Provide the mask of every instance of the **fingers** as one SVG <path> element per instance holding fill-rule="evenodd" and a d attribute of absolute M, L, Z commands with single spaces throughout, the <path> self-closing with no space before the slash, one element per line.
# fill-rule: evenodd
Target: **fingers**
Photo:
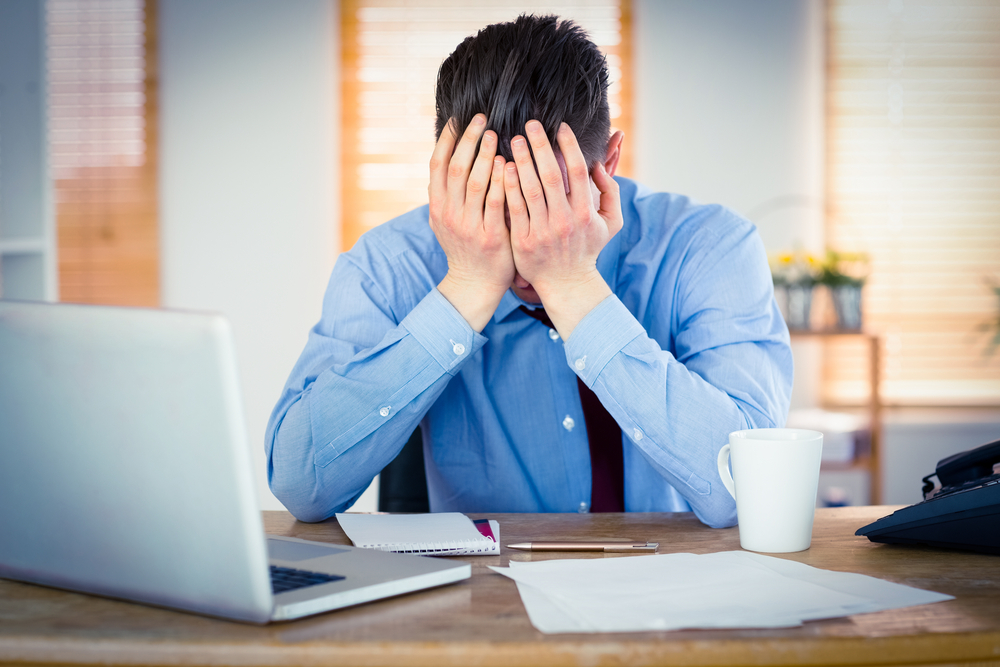
<path fill-rule="evenodd" d="M 484 227 L 488 233 L 501 232 L 505 227 L 504 209 L 505 199 L 505 180 L 504 176 L 505 159 L 498 155 L 493 158 L 489 189 L 486 197 L 484 217 Z"/>
<path fill-rule="evenodd" d="M 522 194 L 522 188 L 519 178 L 519 168 L 516 163 L 512 162 L 506 164 L 504 176 L 504 189 L 506 197 L 507 210 L 510 217 L 510 233 L 512 238 L 523 238 L 527 236 L 529 231 L 529 215 L 527 206 Z"/>
<path fill-rule="evenodd" d="M 516 178 L 520 186 L 520 192 L 523 196 L 523 200 L 527 207 L 527 213 L 532 217 L 540 219 L 545 216 L 547 211 L 543 187 L 535 170 L 534 163 L 525 138 L 521 136 L 515 136 L 511 141 L 511 148 L 516 166 Z"/>
<path fill-rule="evenodd" d="M 561 169 L 541 123 L 536 120 L 531 120 L 525 126 L 527 137 L 533 151 L 538 174 L 545 195 L 549 201 L 556 201 L 559 196 L 565 196 L 565 189 Z M 522 181 L 524 180 L 522 171 Z"/>
<path fill-rule="evenodd" d="M 598 215 L 607 223 L 611 237 L 623 227 L 623 219 L 621 211 L 619 184 L 607 173 L 603 162 L 599 162 L 591 173 L 594 182 L 600 194 Z"/>
<path fill-rule="evenodd" d="M 493 163 L 497 148 L 497 135 L 492 130 L 486 132 L 482 137 L 479 153 L 469 175 L 466 187 L 465 205 L 471 210 L 482 210 L 488 186 L 494 168 Z"/>
<path fill-rule="evenodd" d="M 486 119 L 484 114 L 476 114 L 464 132 L 455 149 L 450 161 L 447 172 L 447 186 L 450 199 L 457 197 L 459 201 L 464 201 L 466 186 L 476 150 L 476 146 L 485 129 Z"/>
<path fill-rule="evenodd" d="M 569 193 L 569 198 L 574 209 L 580 208 L 589 209 L 591 192 L 589 184 L 590 176 L 587 164 L 572 129 L 564 122 L 559 127 L 556 138 L 565 164 Z"/>
<path fill-rule="evenodd" d="M 497 138 L 494 132 L 485 132 L 486 118 L 484 114 L 476 114 L 463 133 L 458 138 L 455 119 L 451 118 L 435 146 L 430 163 L 430 179 L 428 188 L 431 220 L 458 220 L 463 217 L 462 212 L 466 207 L 481 212 L 476 217 L 480 222 L 492 169 L 492 161 L 496 154 Z M 480 147 L 478 157 L 475 150 L 478 143 Z"/>
<path fill-rule="evenodd" d="M 456 135 L 454 125 L 455 119 L 451 118 L 443 129 L 432 153 L 430 161 L 430 179 L 428 189 L 430 206 L 432 211 L 437 211 L 443 203 L 447 190 L 447 175 L 448 167 L 456 142 Z"/>

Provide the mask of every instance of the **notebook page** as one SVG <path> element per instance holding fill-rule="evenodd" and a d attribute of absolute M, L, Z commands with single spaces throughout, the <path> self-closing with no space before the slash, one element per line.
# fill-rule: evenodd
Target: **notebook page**
<path fill-rule="evenodd" d="M 413 514 L 357 514 L 341 513 L 336 515 L 340 525 L 355 546 L 397 552 L 448 555 L 464 555 L 471 554 L 494 555 L 499 554 L 499 525 L 493 520 L 490 524 L 497 541 L 493 541 L 484 536 L 467 516 L 461 513 L 445 513 Z"/>

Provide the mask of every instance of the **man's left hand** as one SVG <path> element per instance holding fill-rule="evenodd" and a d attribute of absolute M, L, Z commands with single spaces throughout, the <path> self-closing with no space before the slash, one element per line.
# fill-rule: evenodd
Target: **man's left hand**
<path fill-rule="evenodd" d="M 602 161 L 590 171 L 571 127 L 563 122 L 556 135 L 560 153 L 557 157 L 540 122 L 533 120 L 526 124 L 527 141 L 520 135 L 511 140 L 514 162 L 505 166 L 505 193 L 510 215 L 511 248 L 516 269 L 540 297 L 548 315 L 563 339 L 567 340 L 580 320 L 612 292 L 597 270 L 596 261 L 601 250 L 623 225 L 618 185 L 608 173 Z M 528 141 L 534 154 L 534 163 L 528 148 Z"/>

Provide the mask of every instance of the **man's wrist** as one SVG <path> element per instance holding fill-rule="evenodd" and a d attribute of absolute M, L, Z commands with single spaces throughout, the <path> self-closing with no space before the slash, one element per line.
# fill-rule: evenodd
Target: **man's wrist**
<path fill-rule="evenodd" d="M 533 285 L 541 300 L 547 314 L 563 340 L 568 340 L 577 324 L 599 304 L 614 293 L 596 268 L 583 278 L 571 281 L 561 281 L 550 284 Z"/>
<path fill-rule="evenodd" d="M 474 331 L 481 332 L 495 312 L 507 288 L 480 282 L 456 279 L 449 271 L 437 286 L 438 290 L 462 316 Z"/>

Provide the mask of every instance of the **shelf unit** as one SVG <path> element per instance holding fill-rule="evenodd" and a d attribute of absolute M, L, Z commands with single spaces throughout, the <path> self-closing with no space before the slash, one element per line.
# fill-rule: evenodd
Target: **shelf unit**
<path fill-rule="evenodd" d="M 880 392 L 881 370 L 881 339 L 879 335 L 864 331 L 829 329 L 827 330 L 790 330 L 791 339 L 820 339 L 836 337 L 859 337 L 867 340 L 869 352 L 869 381 L 870 387 L 868 413 L 869 417 L 870 447 L 867 455 L 856 457 L 852 463 L 846 465 L 824 464 L 824 469 L 833 470 L 866 470 L 870 475 L 870 504 L 881 504 L 881 446 L 883 407 Z"/>

